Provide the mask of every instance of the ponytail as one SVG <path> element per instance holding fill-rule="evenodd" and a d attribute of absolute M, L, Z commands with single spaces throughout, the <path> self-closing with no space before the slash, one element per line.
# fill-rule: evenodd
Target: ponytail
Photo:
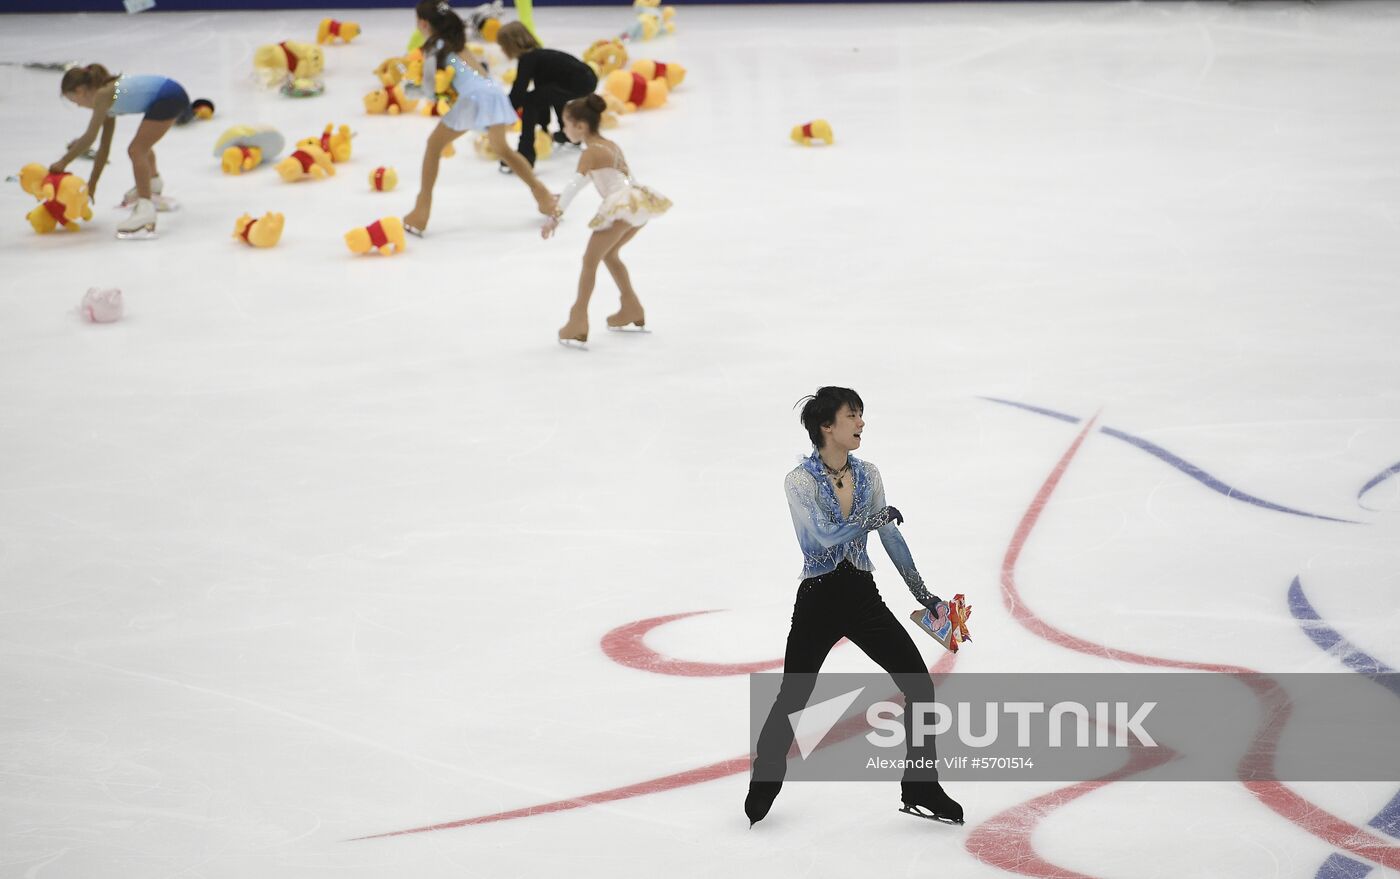
<path fill-rule="evenodd" d="M 466 43 L 466 30 L 464 22 L 450 7 L 446 0 L 420 0 L 415 7 L 417 17 L 427 22 L 432 30 L 432 37 L 436 42 L 436 47 L 424 46 L 425 51 L 435 51 L 437 68 L 442 69 L 447 66 L 447 54 L 451 52 L 461 53 L 465 51 Z"/>
<path fill-rule="evenodd" d="M 607 104 L 603 97 L 595 93 L 569 101 L 565 106 L 564 111 L 565 115 L 586 125 L 591 133 L 598 134 L 603 112 L 607 109 Z"/>
<path fill-rule="evenodd" d="M 72 67 L 65 71 L 60 86 L 61 95 L 65 95 L 84 87 L 94 90 L 98 89 L 116 80 L 118 76 L 111 73 L 103 65 L 96 63 Z"/>

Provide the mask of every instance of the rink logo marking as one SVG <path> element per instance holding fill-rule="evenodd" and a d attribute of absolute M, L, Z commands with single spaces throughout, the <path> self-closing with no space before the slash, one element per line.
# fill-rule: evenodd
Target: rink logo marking
<path fill-rule="evenodd" d="M 1133 446 L 1160 460 L 1210 489 L 1229 498 L 1258 507 L 1296 516 L 1348 524 L 1363 524 L 1357 521 L 1304 511 L 1268 501 L 1251 495 L 1220 480 L 1196 465 L 1141 437 L 1107 426 L 1102 426 L 1100 432 Z M 1006 399 L 985 396 L 978 399 L 1020 409 L 1075 424 L 1082 423 L 1079 417 L 1049 409 Z"/>
<path fill-rule="evenodd" d="M 1303 591 L 1300 578 L 1295 577 L 1289 589 L 1288 598 L 1290 613 L 1299 623 L 1304 632 L 1321 650 L 1335 657 L 1348 668 L 1372 679 L 1393 673 L 1395 669 L 1351 643 L 1347 638 L 1321 618 Z M 1316 873 L 1316 879 L 1361 879 L 1370 873 L 1374 867 L 1357 860 L 1335 853 L 1325 860 Z M 1368 824 L 1392 837 L 1400 838 L 1400 790 L 1395 795 Z M 1399 697 L 1400 690 L 1395 687 L 1394 678 L 1384 677 L 1376 681 Z"/>
<path fill-rule="evenodd" d="M 1273 779 L 1273 755 L 1291 707 L 1285 695 L 1265 677 L 1240 666 L 1169 659 L 1116 649 L 1069 634 L 1047 623 L 1025 605 L 1017 586 L 1015 570 L 1025 544 L 1069 466 L 1098 421 L 1096 415 L 1088 421 L 1042 485 L 1018 524 L 1003 560 L 1001 581 L 1003 602 L 1014 619 L 1026 629 L 1052 643 L 1096 657 L 1145 665 L 1241 675 L 1264 705 L 1265 722 L 1237 770 L 1242 784 L 1263 804 L 1307 832 L 1360 857 L 1395 869 L 1400 867 L 1400 848 L 1384 844 L 1365 830 L 1331 814 L 1278 782 L 1258 779 Z M 1036 857 L 1025 859 L 1034 850 L 1032 840 L 1035 827 L 1057 806 L 1088 792 L 1096 782 L 1087 782 L 1060 790 L 1004 811 L 986 823 L 999 830 L 983 834 L 981 826 L 970 835 L 966 845 L 972 854 L 987 863 L 1014 872 L 1050 879 L 1082 876 Z M 1130 762 L 1121 772 L 1140 772 L 1147 767 Z"/>

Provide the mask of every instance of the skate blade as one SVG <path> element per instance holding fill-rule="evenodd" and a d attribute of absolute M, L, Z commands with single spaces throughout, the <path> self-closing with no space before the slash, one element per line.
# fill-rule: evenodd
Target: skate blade
<path fill-rule="evenodd" d="M 424 236 L 424 231 L 420 228 L 405 223 L 403 224 L 405 232 L 406 232 L 418 238 L 422 239 Z"/>
<path fill-rule="evenodd" d="M 956 826 L 964 825 L 964 821 L 960 819 L 951 819 L 940 816 L 919 806 L 913 806 L 906 804 L 899 809 L 900 812 L 924 819 Z"/>
<path fill-rule="evenodd" d="M 582 341 L 575 339 L 558 339 L 559 344 L 567 348 L 583 351 L 588 351 L 586 341 Z"/>
<path fill-rule="evenodd" d="M 114 236 L 121 240 L 153 240 L 159 237 L 156 231 L 153 227 L 143 227 L 142 229 L 127 231 L 117 231 Z"/>
<path fill-rule="evenodd" d="M 152 198 L 152 202 L 158 213 L 163 212 L 174 212 L 180 209 L 179 203 L 172 199 L 167 199 L 156 196 Z M 136 202 L 130 202 L 124 201 L 116 206 L 119 209 L 131 210 L 135 206 Z"/>
<path fill-rule="evenodd" d="M 620 326 L 614 326 L 610 325 L 606 328 L 611 332 L 635 334 L 650 334 L 651 330 L 642 325 L 630 324 Z"/>

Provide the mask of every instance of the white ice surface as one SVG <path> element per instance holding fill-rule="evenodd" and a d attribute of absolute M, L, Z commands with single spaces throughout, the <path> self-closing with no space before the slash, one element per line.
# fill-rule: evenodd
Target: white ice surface
<path fill-rule="evenodd" d="M 0 876 L 44 879 L 599 876 L 996 876 L 963 846 L 980 821 L 1059 785 L 949 784 L 970 817 L 962 830 L 900 817 L 890 784 L 791 785 L 752 832 L 741 814 L 745 775 L 530 818 L 362 843 L 350 838 L 536 805 L 657 778 L 745 753 L 747 680 L 664 676 L 618 667 L 598 646 L 609 629 L 650 616 L 718 609 L 656 631 L 647 642 L 664 655 L 738 663 L 780 656 L 799 564 L 779 481 L 806 445 L 791 404 L 824 382 L 855 386 L 867 400 L 866 456 L 879 464 L 916 558 L 935 591 L 967 593 L 978 612 L 960 671 L 1134 671 L 1044 642 L 1013 621 L 999 598 L 1001 564 L 1016 525 L 1077 428 L 978 398 L 1003 397 L 1064 411 L 1146 438 L 1253 496 L 1361 524 L 1293 517 L 1228 499 L 1118 439 L 1090 435 L 1040 520 L 1016 569 L 1024 599 L 1051 622 L 1086 639 L 1155 655 L 1281 671 L 1342 671 L 1289 618 L 1286 589 L 1298 575 L 1320 613 L 1363 650 L 1400 665 L 1400 478 L 1356 500 L 1363 483 L 1400 459 L 1400 175 L 1400 6 L 1387 3 L 679 7 L 679 32 L 634 53 L 685 63 L 690 76 L 665 109 L 627 118 L 616 134 L 637 175 L 676 203 L 625 252 L 654 334 L 623 337 L 602 332 L 616 292 L 603 272 L 592 308 L 592 351 L 564 351 L 552 341 L 571 300 L 594 196 L 582 196 L 557 240 L 542 243 L 526 190 L 464 148 L 443 166 L 430 235 L 396 258 L 352 258 L 340 238 L 349 228 L 409 209 L 428 120 L 364 115 L 371 67 L 401 49 L 413 24 L 408 10 L 342 14 L 365 26 L 354 45 L 328 48 L 328 94 L 299 102 L 260 92 L 248 78 L 253 46 L 312 34 L 321 12 L 0 17 L 0 61 L 99 60 L 116 70 L 168 74 L 217 104 L 217 119 L 172 131 L 157 149 L 168 192 L 183 202 L 154 243 L 113 241 L 133 120 L 123 118 L 93 223 L 78 233 L 35 237 L 22 217 L 34 203 L 11 183 L 0 192 L 0 788 Z M 1043 858 L 1092 876 L 1312 876 L 1334 848 L 1265 808 L 1238 784 L 1122 784 L 1084 796 L 1046 818 L 1035 839 Z M 225 178 L 209 148 L 227 124 L 271 123 L 298 139 L 333 121 L 356 129 L 355 158 L 331 181 L 287 186 L 269 170 Z M 87 117 L 57 98 L 57 74 L 0 66 L 0 169 L 56 160 Z M 631 23 L 626 8 L 544 8 L 536 16 L 547 42 L 574 51 Z M 1315 803 L 1364 826 L 1396 785 L 1298 785 Z M 82 324 L 73 310 L 89 285 L 123 288 L 129 316 L 110 327 Z M 239 213 L 285 212 L 282 244 L 256 252 L 229 238 Z M 834 124 L 837 146 L 802 150 L 787 139 L 790 127 L 821 116 Z M 876 548 L 883 595 L 896 611 L 915 606 Z M 399 190 L 373 195 L 365 178 L 380 163 L 398 168 Z M 854 648 L 839 648 L 830 669 L 871 669 Z M 556 191 L 572 171 L 556 157 L 539 166 Z"/>

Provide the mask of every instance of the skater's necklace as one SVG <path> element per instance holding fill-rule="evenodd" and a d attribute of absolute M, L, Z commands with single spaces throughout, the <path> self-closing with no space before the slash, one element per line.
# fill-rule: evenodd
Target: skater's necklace
<path fill-rule="evenodd" d="M 849 458 L 839 470 L 831 468 L 823 460 L 822 465 L 827 475 L 835 480 L 835 486 L 839 489 L 844 487 L 843 474 L 848 473 L 850 469 Z"/>

